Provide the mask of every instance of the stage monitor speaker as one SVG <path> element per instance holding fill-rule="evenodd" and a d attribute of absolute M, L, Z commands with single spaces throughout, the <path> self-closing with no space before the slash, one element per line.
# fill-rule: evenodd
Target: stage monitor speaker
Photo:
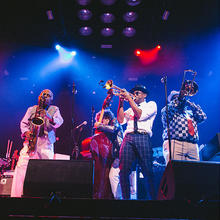
<path fill-rule="evenodd" d="M 13 176 L 4 176 L 0 177 L 0 196 L 10 196 L 11 192 L 11 188 L 13 179 Z"/>
<path fill-rule="evenodd" d="M 201 150 L 200 153 L 201 160 L 206 161 L 212 160 L 213 162 L 213 158 L 216 154 L 216 153 L 220 152 L 220 133 L 217 133 Z"/>
<path fill-rule="evenodd" d="M 63 198 L 92 198 L 93 194 L 93 161 L 75 160 L 30 160 L 27 169 L 24 185 L 23 196 L 26 197 L 51 197 L 52 195 L 56 195 Z"/>
<path fill-rule="evenodd" d="M 220 162 L 220 152 L 216 153 L 211 159 L 208 160 L 211 161 Z"/>
<path fill-rule="evenodd" d="M 219 188 L 220 168 L 220 163 L 214 162 L 208 162 L 186 161 L 170 160 L 165 170 L 160 183 L 158 194 L 158 200 L 173 200 L 175 199 L 180 200 L 220 200 Z"/>

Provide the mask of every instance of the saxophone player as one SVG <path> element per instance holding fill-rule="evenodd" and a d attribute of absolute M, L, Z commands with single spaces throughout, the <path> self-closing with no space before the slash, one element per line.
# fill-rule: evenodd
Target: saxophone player
<path fill-rule="evenodd" d="M 23 147 L 20 152 L 20 156 L 15 169 L 14 175 L 11 192 L 11 197 L 21 197 L 23 193 L 23 186 L 27 167 L 29 159 L 53 159 L 54 155 L 54 144 L 56 140 L 55 133 L 56 129 L 63 124 L 63 119 L 57 106 L 51 105 L 53 98 L 53 94 L 51 90 L 45 88 L 40 94 L 38 98 L 38 104 L 28 108 L 27 111 L 20 124 L 21 136 L 24 140 Z"/>

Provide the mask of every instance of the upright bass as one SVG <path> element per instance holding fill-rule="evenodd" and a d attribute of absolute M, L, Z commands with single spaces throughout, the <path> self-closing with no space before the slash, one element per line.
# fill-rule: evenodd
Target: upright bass
<path fill-rule="evenodd" d="M 113 197 L 111 190 L 111 188 L 109 178 L 109 173 L 112 162 L 112 149 L 113 145 L 104 132 L 97 130 L 96 129 L 95 135 L 89 138 L 85 139 L 82 143 L 82 147 L 83 149 L 83 144 L 89 144 L 89 148 L 92 154 L 92 159 L 93 159 L 95 163 L 94 170 L 94 193 L 93 197 L 96 199 L 112 199 Z M 102 123 L 103 118 L 105 110 L 110 104 L 110 102 L 113 96 L 113 94 L 110 89 L 108 92 L 108 94 L 103 103 L 98 122 Z"/>

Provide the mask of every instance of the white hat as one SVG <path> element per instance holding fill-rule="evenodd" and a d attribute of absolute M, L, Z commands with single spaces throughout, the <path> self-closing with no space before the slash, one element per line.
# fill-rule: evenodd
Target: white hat
<path fill-rule="evenodd" d="M 174 91 L 171 91 L 170 95 L 168 97 L 168 101 L 169 103 L 172 99 L 174 97 L 172 96 L 179 95 L 179 91 L 178 91 L 172 90 Z"/>

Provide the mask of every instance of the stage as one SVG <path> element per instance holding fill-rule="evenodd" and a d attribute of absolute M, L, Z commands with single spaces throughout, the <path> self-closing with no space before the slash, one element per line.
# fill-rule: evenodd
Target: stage
<path fill-rule="evenodd" d="M 180 200 L 155 201 L 139 200 L 111 200 L 79 199 L 61 199 L 55 196 L 50 198 L 18 198 L 0 197 L 0 205 L 1 209 L 0 216 L 1 219 L 28 219 L 32 218 L 47 219 L 53 218 L 62 219 L 131 219 L 129 220 L 138 219 L 205 219 L 215 220 L 219 219 L 219 201 L 202 201 L 196 202 Z"/>

